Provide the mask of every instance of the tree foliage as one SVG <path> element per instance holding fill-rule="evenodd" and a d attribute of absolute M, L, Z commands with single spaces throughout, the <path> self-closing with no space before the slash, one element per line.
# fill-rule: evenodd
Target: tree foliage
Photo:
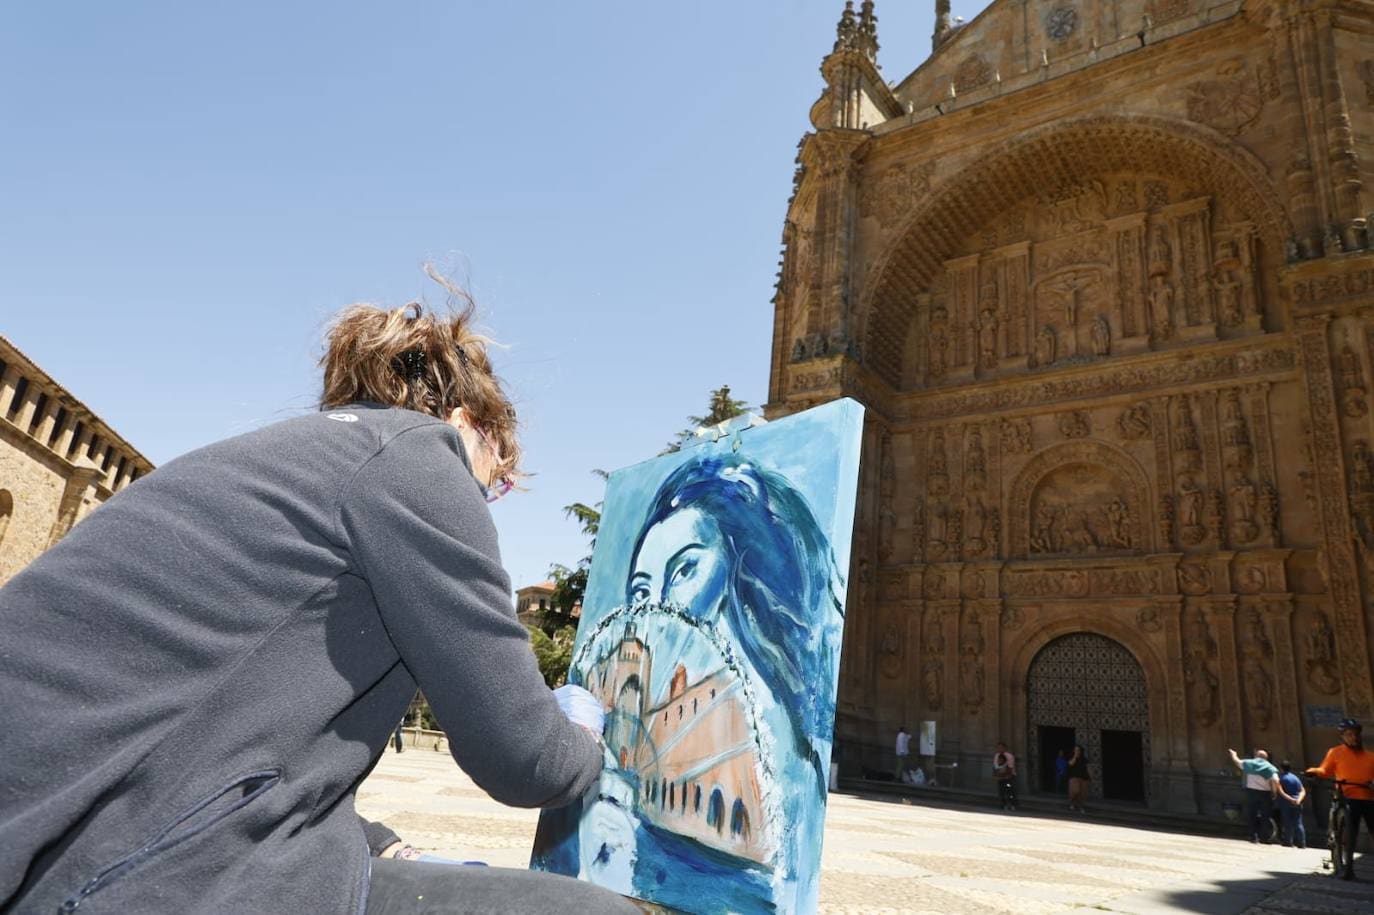
<path fill-rule="evenodd" d="M 564 684 L 570 664 L 576 631 L 575 626 L 569 625 L 556 630 L 551 635 L 536 627 L 528 627 L 533 651 L 541 673 L 550 688 L 556 688 Z"/>
<path fill-rule="evenodd" d="M 724 385 L 710 393 L 707 412 L 703 415 L 687 417 L 690 427 L 679 432 L 674 441 L 670 442 L 661 454 L 675 453 L 694 436 L 697 429 L 717 425 L 749 411 L 747 402 L 732 397 L 729 385 Z"/>

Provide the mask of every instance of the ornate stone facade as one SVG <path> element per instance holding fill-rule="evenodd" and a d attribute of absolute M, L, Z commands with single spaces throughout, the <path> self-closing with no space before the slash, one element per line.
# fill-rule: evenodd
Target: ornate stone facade
<path fill-rule="evenodd" d="M 872 41 L 840 40 L 821 68 L 828 83 L 801 148 L 776 297 L 769 413 L 780 416 L 841 395 L 862 400 L 869 412 L 843 660 L 837 740 L 843 771 L 878 768 L 898 724 L 936 720 L 940 762 L 960 758 L 967 785 L 988 777 L 985 756 L 999 739 L 1026 755 L 1033 779 L 1065 738 L 1095 747 L 1111 766 L 1140 768 L 1106 792 L 1172 811 L 1216 815 L 1235 785 L 1220 775 L 1227 747 L 1263 746 L 1294 759 L 1313 759 L 1331 740 L 1332 715 L 1374 716 L 1369 636 L 1374 592 L 1374 414 L 1368 406 L 1374 361 L 1374 238 L 1368 226 L 1374 113 L 1366 97 L 1371 12 L 1335 3 L 997 0 L 969 25 L 938 25 L 933 56 L 893 87 L 876 78 L 876 17 L 863 5 Z M 1106 657 L 1119 676 L 1084 681 L 1099 692 L 1125 677 L 1135 726 L 1090 713 L 1112 705 L 1107 692 L 1065 705 L 1037 692 L 1081 655 L 1086 666 Z"/>
<path fill-rule="evenodd" d="M 88 512 L 128 484 L 153 469 L 151 463 L 4 338 L 0 336 L 0 586 L 62 536 Z"/>

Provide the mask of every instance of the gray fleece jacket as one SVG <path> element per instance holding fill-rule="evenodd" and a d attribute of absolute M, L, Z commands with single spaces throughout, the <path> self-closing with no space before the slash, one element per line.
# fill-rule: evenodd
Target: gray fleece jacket
<path fill-rule="evenodd" d="M 0 590 L 0 909 L 9 912 L 360 912 L 365 908 L 370 858 L 352 796 L 418 687 L 424 690 L 462 768 L 496 799 L 515 806 L 559 806 L 582 794 L 598 776 L 602 760 L 595 739 L 565 719 L 541 677 L 513 609 L 492 521 L 454 428 L 429 416 L 370 404 L 280 422 L 177 458 L 115 496 Z"/>

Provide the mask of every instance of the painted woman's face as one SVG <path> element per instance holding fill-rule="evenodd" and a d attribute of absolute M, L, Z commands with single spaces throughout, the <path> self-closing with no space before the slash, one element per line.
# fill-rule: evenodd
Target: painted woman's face
<path fill-rule="evenodd" d="M 723 596 L 728 572 L 723 535 L 714 521 L 696 509 L 690 507 L 675 512 L 653 526 L 643 537 L 629 583 L 630 598 L 633 603 L 647 602 L 680 606 L 699 619 L 717 612 Z"/>

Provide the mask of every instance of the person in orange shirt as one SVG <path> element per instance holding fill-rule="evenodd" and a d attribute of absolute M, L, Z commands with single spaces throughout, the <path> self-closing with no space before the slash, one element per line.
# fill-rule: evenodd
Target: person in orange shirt
<path fill-rule="evenodd" d="M 1340 780 L 1349 784 L 1340 786 L 1347 800 L 1349 813 L 1347 819 L 1347 847 L 1354 848 L 1358 837 L 1359 823 L 1363 819 L 1369 831 L 1374 835 L 1374 752 L 1363 748 L 1361 723 L 1347 717 L 1337 725 L 1342 743 L 1329 750 L 1320 766 L 1307 769 L 1305 774 Z M 1353 873 L 1349 871 L 1342 875 L 1346 879 L 1353 879 Z"/>

